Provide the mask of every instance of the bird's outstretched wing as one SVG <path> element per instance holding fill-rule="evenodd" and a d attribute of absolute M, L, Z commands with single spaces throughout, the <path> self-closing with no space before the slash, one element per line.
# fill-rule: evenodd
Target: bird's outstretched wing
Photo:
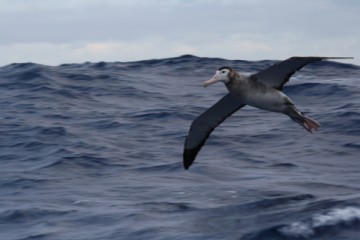
<path fill-rule="evenodd" d="M 285 83 L 287 83 L 292 75 L 306 65 L 310 63 L 327 59 L 353 59 L 346 57 L 292 57 L 288 59 L 275 64 L 266 69 L 259 72 L 251 76 L 253 79 L 258 80 L 264 83 L 269 86 L 273 87 L 279 90 L 282 90 Z"/>
<path fill-rule="evenodd" d="M 184 168 L 188 169 L 195 159 L 202 146 L 205 144 L 206 140 L 214 129 L 228 117 L 236 111 L 245 105 L 240 102 L 233 97 L 229 92 L 215 104 L 195 119 L 192 123 L 187 137 L 185 143 L 183 156 L 183 160 Z"/>

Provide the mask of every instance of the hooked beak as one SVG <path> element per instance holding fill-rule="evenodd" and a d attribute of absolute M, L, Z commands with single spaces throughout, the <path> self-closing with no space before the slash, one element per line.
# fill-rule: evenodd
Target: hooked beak
<path fill-rule="evenodd" d="M 219 81 L 220 81 L 220 80 L 216 74 L 211 78 L 212 79 L 206 81 L 203 83 L 203 87 L 206 87 L 210 85 Z"/>

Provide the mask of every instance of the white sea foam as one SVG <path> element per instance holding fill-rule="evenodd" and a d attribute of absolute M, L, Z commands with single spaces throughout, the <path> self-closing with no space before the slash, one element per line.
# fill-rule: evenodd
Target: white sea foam
<path fill-rule="evenodd" d="M 313 236 L 316 228 L 319 227 L 333 226 L 339 224 L 344 223 L 348 224 L 352 222 L 360 219 L 360 208 L 356 207 L 345 207 L 341 208 L 334 209 L 327 213 L 323 214 L 316 214 L 309 220 L 298 222 L 292 223 L 279 229 L 280 232 L 285 235 L 291 237 L 305 237 L 305 238 Z"/>
<path fill-rule="evenodd" d="M 302 222 L 296 222 L 284 227 L 278 230 L 282 233 L 287 236 L 298 237 L 308 237 L 314 234 L 313 230 L 310 225 L 310 224 Z"/>

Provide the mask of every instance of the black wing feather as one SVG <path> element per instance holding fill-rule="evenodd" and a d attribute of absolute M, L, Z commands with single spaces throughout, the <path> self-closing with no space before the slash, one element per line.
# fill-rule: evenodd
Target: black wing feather
<path fill-rule="evenodd" d="M 183 156 L 183 160 L 184 168 L 187 169 L 191 166 L 201 148 L 205 144 L 206 140 L 214 129 L 228 117 L 245 105 L 240 102 L 233 97 L 229 92 L 215 104 L 195 119 L 192 123 L 187 137 L 185 143 Z"/>
<path fill-rule="evenodd" d="M 348 59 L 350 58 L 336 57 L 292 57 L 288 59 L 275 64 L 266 69 L 259 72 L 251 76 L 253 79 L 258 80 L 264 83 L 269 86 L 273 87 L 279 90 L 283 90 L 284 83 L 287 83 L 292 75 L 306 65 L 313 62 L 320 61 L 326 59 Z"/>

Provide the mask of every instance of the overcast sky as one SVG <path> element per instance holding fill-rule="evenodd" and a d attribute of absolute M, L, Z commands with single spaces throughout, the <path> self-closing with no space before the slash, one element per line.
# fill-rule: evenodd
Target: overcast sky
<path fill-rule="evenodd" d="M 360 1 L 356 0 L 0 0 L 0 66 L 16 62 L 34 62 L 49 65 L 57 65 L 63 63 L 73 63 L 107 61 L 130 61 L 157 58 L 173 57 L 185 54 L 191 54 L 204 57 L 217 57 L 229 59 L 257 60 L 268 59 L 283 59 L 293 56 L 319 55 L 324 56 L 354 56 L 355 60 L 346 60 L 346 62 L 360 65 Z"/>

